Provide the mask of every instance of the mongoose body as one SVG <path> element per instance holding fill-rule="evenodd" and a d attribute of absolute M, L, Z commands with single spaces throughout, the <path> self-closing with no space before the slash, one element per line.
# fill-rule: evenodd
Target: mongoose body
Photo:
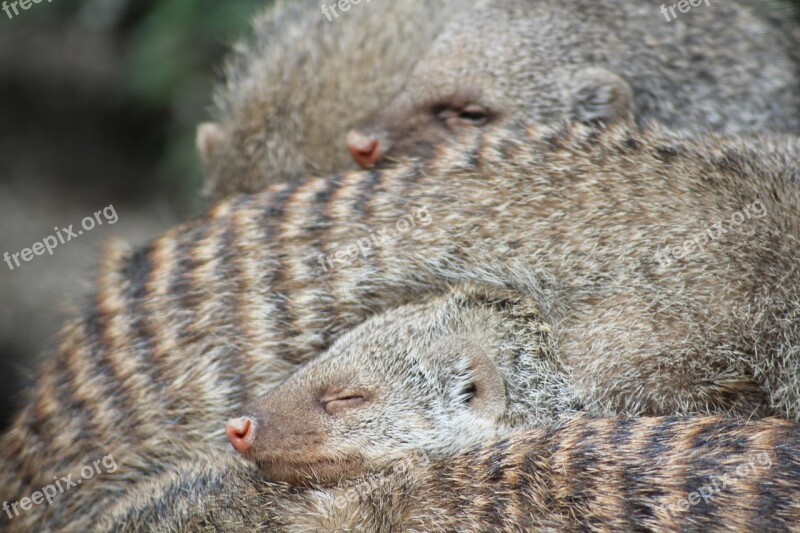
<path fill-rule="evenodd" d="M 703 3 L 669 23 L 662 17 L 663 2 L 635 0 L 571 0 L 560 2 L 528 0 L 497 0 L 457 13 L 422 57 L 397 96 L 348 135 L 348 146 L 356 161 L 366 167 L 403 156 L 427 156 L 439 145 L 466 129 L 507 123 L 524 118 L 531 122 L 551 124 L 566 119 L 606 124 L 633 119 L 641 123 L 655 120 L 673 129 L 734 134 L 765 132 L 800 132 L 800 30 L 791 21 L 791 13 L 771 1 Z"/>
<path fill-rule="evenodd" d="M 207 171 L 206 192 L 214 200 L 234 193 L 253 192 L 275 182 L 303 178 L 309 175 L 323 176 L 354 167 L 344 143 L 347 131 L 391 100 L 450 14 L 447 0 L 394 0 L 390 2 L 361 2 L 346 11 L 325 14 L 316 0 L 306 0 L 290 5 L 280 2 L 255 20 L 252 38 L 238 44 L 226 66 L 226 81 L 218 89 L 214 98 L 213 121 L 198 128 L 198 147 Z M 461 0 L 456 3 L 459 9 L 467 9 L 471 1 Z"/>
<path fill-rule="evenodd" d="M 237 531 L 246 528 L 272 532 L 339 531 L 517 532 L 530 531 L 608 531 L 709 532 L 800 531 L 800 430 L 795 422 L 776 419 L 753 420 L 745 424 L 722 418 L 640 418 L 585 419 L 581 417 L 555 426 L 526 430 L 439 461 L 410 458 L 387 470 L 357 477 L 330 488 L 295 488 L 263 482 L 257 471 L 232 457 L 218 457 L 210 461 L 187 460 L 175 471 L 153 476 L 111 506 L 96 527 L 98 531 L 136 531 L 150 529 L 161 531 Z"/>
<path fill-rule="evenodd" d="M 766 412 L 798 418 L 798 193 L 798 140 L 776 136 L 742 140 L 707 137 L 689 139 L 661 130 L 520 127 L 483 132 L 441 149 L 433 160 L 408 162 L 391 169 L 288 184 L 218 204 L 205 219 L 179 227 L 134 252 L 115 247 L 105 260 L 95 294 L 80 319 L 66 328 L 61 348 L 43 368 L 27 404 L 0 443 L 7 455 L 0 470 L 1 500 L 16 501 L 59 476 L 74 471 L 95 455 L 113 454 L 119 467 L 114 477 L 93 480 L 105 489 L 98 495 L 84 485 L 61 496 L 60 505 L 35 508 L 15 520 L 20 528 L 61 521 L 96 509 L 102 501 L 127 490 L 129 478 L 158 471 L 165 462 L 185 457 L 190 448 L 215 443 L 225 445 L 220 422 L 269 390 L 299 364 L 324 351 L 337 338 L 371 316 L 445 290 L 458 281 L 501 285 L 535 299 L 551 332 L 557 362 L 569 373 L 580 401 L 597 412 L 647 414 L 734 411 L 744 398 L 762 397 Z"/>

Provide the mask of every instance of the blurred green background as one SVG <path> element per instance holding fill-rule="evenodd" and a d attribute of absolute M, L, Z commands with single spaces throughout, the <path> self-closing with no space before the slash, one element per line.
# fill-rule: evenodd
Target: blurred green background
<path fill-rule="evenodd" d="M 218 75 L 222 58 L 233 40 L 246 34 L 251 17 L 258 9 L 270 4 L 270 0 L 50 0 L 43 0 L 11 19 L 0 11 L 0 35 L 2 39 L 2 65 L 0 69 L 3 96 L 1 120 L 4 124 L 28 117 L 28 113 L 46 112 L 50 121 L 64 118 L 90 122 L 106 119 L 105 123 L 91 125 L 114 130 L 106 132 L 114 139 L 135 138 L 135 143 L 120 147 L 145 160 L 148 175 L 142 179 L 157 181 L 174 201 L 182 202 L 195 193 L 199 184 L 200 170 L 193 146 L 194 127 L 205 115 L 213 82 Z M 69 176 L 76 183 L 84 179 L 95 186 L 96 176 Z M 137 187 L 133 194 L 149 194 L 153 191 Z M 113 186 L 114 176 L 106 176 L 107 186 Z M 75 129 L 80 130 L 83 124 L 75 124 Z"/>

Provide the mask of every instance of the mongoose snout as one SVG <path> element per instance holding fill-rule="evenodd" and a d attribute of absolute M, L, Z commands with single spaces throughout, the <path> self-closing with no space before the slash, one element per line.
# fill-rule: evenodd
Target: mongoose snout
<path fill-rule="evenodd" d="M 358 453 L 358 445 L 351 446 L 347 433 L 370 418 L 372 392 L 362 388 L 342 385 L 343 381 L 337 378 L 332 381 L 319 381 L 321 373 L 311 370 L 308 374 L 288 381 L 260 399 L 246 410 L 249 414 L 230 419 L 226 426 L 226 433 L 234 449 L 243 456 L 256 462 L 268 479 L 298 485 L 309 482 L 324 483 L 338 480 L 344 471 L 358 471 L 362 470 L 363 454 Z M 346 382 L 355 383 L 359 381 L 357 376 L 349 376 Z"/>
<path fill-rule="evenodd" d="M 357 164 L 364 168 L 371 168 L 377 164 L 383 156 L 385 149 L 378 138 L 363 133 L 354 129 L 347 134 L 347 146 L 350 153 Z"/>
<path fill-rule="evenodd" d="M 255 422 L 252 418 L 244 416 L 230 419 L 226 425 L 226 434 L 233 447 L 241 454 L 245 454 L 249 452 L 251 447 L 255 432 Z"/>
<path fill-rule="evenodd" d="M 226 423 L 226 434 L 231 444 L 237 452 L 245 456 L 253 452 L 254 444 L 258 442 L 259 446 L 271 450 L 274 443 L 269 442 L 272 437 L 267 433 L 272 433 L 280 437 L 303 435 L 308 435 L 313 432 L 308 429 L 313 427 L 314 418 L 306 419 L 310 424 L 303 423 L 298 426 L 291 420 L 287 423 L 277 414 L 286 406 L 270 394 L 262 398 L 252 410 L 257 415 L 248 415 L 232 418 Z M 340 386 L 335 386 L 322 393 L 316 401 L 305 402 L 312 404 L 317 403 L 326 416 L 338 416 L 348 409 L 364 408 L 369 401 L 369 392 Z M 276 431 L 269 426 L 280 424 L 280 428 Z"/>
<path fill-rule="evenodd" d="M 503 113 L 492 109 L 489 103 L 485 101 L 480 90 L 465 82 L 457 86 L 436 87 L 441 93 L 434 93 L 432 88 L 426 90 L 436 95 L 429 100 L 422 96 L 412 93 L 404 100 L 369 118 L 348 133 L 347 138 L 348 149 L 355 162 L 363 168 L 368 169 L 401 157 L 429 158 L 434 154 L 437 147 L 475 128 L 480 128 L 497 122 L 503 118 Z M 415 112 L 410 112 L 402 105 L 412 106 Z"/>

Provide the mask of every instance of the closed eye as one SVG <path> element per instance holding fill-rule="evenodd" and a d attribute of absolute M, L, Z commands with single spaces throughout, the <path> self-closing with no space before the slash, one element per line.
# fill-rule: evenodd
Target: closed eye
<path fill-rule="evenodd" d="M 458 116 L 461 121 L 477 126 L 483 125 L 487 123 L 489 118 L 487 113 L 483 109 L 470 107 L 459 112 Z"/>
<path fill-rule="evenodd" d="M 461 126 L 471 126 L 478 127 L 486 124 L 491 120 L 490 112 L 482 106 L 475 104 L 470 104 L 463 107 L 457 107 L 445 105 L 441 105 L 434 107 L 433 111 L 437 118 L 447 126 L 452 129 Z"/>
<path fill-rule="evenodd" d="M 335 395 L 326 396 L 321 399 L 321 402 L 325 411 L 330 415 L 338 413 L 344 410 L 360 406 L 367 402 L 367 398 L 365 394 L 358 392 L 343 392 Z"/>

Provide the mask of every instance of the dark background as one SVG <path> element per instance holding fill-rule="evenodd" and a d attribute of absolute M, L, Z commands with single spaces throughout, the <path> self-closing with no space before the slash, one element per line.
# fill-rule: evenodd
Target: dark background
<path fill-rule="evenodd" d="M 17 252 L 53 233 L 53 227 L 79 223 L 82 218 L 112 203 L 120 220 L 113 226 L 104 225 L 56 249 L 53 256 L 39 256 L 12 272 L 0 261 L 0 429 L 15 410 L 34 362 L 54 349 L 56 333 L 66 317 L 73 315 L 90 287 L 93 270 L 103 244 L 113 235 L 138 244 L 202 209 L 199 191 L 202 175 L 193 144 L 196 124 L 205 118 L 214 81 L 219 78 L 221 61 L 230 43 L 247 32 L 251 16 L 272 0 L 43 0 L 10 20 L 0 10 L 0 254 Z"/>
<path fill-rule="evenodd" d="M 194 148 L 195 124 L 206 118 L 213 84 L 219 78 L 222 58 L 234 40 L 247 34 L 252 14 L 271 3 L 267 0 L 43 0 L 11 19 L 0 10 L 0 254 L 17 252 L 54 233 L 54 226 L 79 225 L 82 218 L 112 203 L 120 220 L 112 226 L 105 224 L 55 249 L 53 256 L 41 255 L 11 271 L 4 262 L 0 263 L 0 429 L 15 410 L 35 359 L 54 350 L 57 330 L 81 303 L 81 296 L 87 293 L 102 245 L 115 236 L 134 243 L 145 241 L 168 227 L 193 216 L 202 206 L 199 195 L 202 173 Z"/>

